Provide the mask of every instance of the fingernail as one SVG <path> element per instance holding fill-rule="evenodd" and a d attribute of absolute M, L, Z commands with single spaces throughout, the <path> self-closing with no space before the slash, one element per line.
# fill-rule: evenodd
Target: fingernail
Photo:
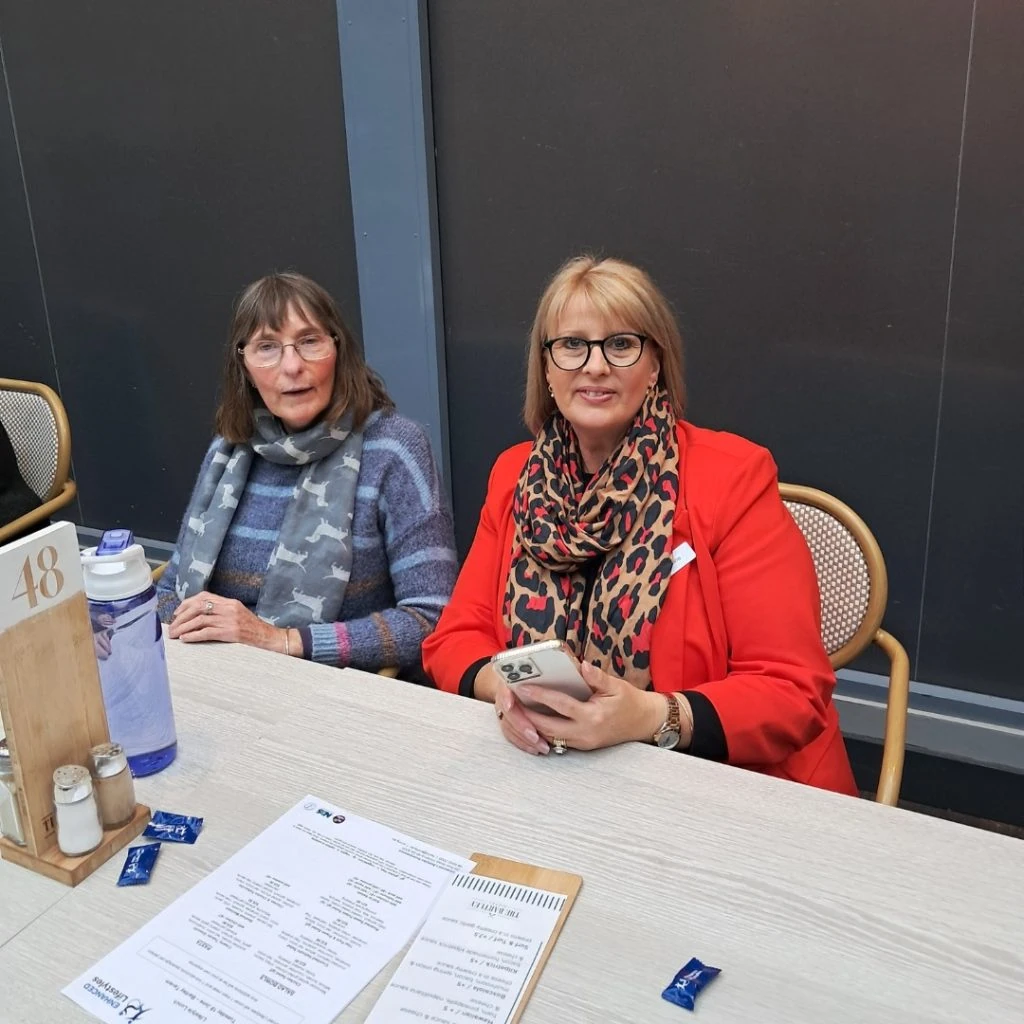
<path fill-rule="evenodd" d="M 533 743 L 537 743 L 539 740 L 539 736 L 537 732 L 531 728 L 526 730 L 525 735 L 529 742 Z"/>
<path fill-rule="evenodd" d="M 546 742 L 542 742 L 539 747 L 538 754 L 543 755 L 548 755 L 550 748 Z"/>

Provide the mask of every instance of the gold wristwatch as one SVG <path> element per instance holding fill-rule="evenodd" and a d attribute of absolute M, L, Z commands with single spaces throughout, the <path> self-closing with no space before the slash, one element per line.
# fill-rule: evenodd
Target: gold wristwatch
<path fill-rule="evenodd" d="M 673 693 L 662 694 L 666 699 L 668 707 L 666 720 L 653 735 L 652 742 L 660 748 L 669 749 L 674 749 L 678 747 L 681 737 L 681 725 L 680 706 Z"/>

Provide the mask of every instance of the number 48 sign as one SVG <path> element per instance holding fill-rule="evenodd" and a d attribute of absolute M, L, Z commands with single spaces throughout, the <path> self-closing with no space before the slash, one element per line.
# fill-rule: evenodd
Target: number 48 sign
<path fill-rule="evenodd" d="M 58 523 L 22 539 L 0 547 L 0 633 L 82 591 L 83 583 L 76 529 L 72 523 Z"/>
<path fill-rule="evenodd" d="M 38 605 L 40 593 L 46 599 L 56 598 L 62 590 L 64 581 L 63 572 L 58 566 L 59 560 L 57 550 L 53 545 L 46 545 L 36 552 L 36 570 L 39 574 L 38 580 L 33 570 L 31 555 L 26 556 L 19 579 L 20 588 L 15 591 L 13 598 L 25 597 L 32 609 Z"/>

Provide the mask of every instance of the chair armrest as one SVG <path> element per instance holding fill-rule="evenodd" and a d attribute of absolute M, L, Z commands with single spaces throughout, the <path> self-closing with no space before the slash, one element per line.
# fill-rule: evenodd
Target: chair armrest
<path fill-rule="evenodd" d="M 6 543 L 8 539 L 29 530 L 33 527 L 49 518 L 57 511 L 70 503 L 74 498 L 77 492 L 76 484 L 70 480 L 65 482 L 60 493 L 37 508 L 0 527 L 0 544 Z"/>
<path fill-rule="evenodd" d="M 904 763 L 909 692 L 909 656 L 898 640 L 883 629 L 878 629 L 873 640 L 890 658 L 890 674 L 883 746 L 882 765 L 875 801 L 895 807 L 898 802 Z"/>

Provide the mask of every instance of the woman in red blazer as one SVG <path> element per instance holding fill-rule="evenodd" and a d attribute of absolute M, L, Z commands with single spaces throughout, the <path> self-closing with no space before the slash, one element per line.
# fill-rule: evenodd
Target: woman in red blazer
<path fill-rule="evenodd" d="M 495 703 L 498 725 L 508 740 L 528 753 L 595 749 L 629 741 L 644 741 L 844 793 L 857 793 L 831 697 L 835 678 L 820 638 L 820 604 L 813 564 L 802 536 L 778 496 L 776 467 L 768 451 L 734 435 L 694 427 L 682 420 L 684 398 L 680 332 L 663 296 L 643 271 L 621 261 L 583 257 L 566 262 L 551 281 L 539 304 L 530 339 L 525 419 L 536 439 L 504 451 L 492 470 L 478 530 L 448 606 L 423 646 L 424 667 L 440 688 Z M 546 639 L 563 639 L 580 659 L 593 696 L 585 703 L 546 688 L 517 685 L 515 696 L 490 664 L 491 656 L 504 649 Z M 546 705 L 561 718 L 530 710 L 519 700 Z"/>

